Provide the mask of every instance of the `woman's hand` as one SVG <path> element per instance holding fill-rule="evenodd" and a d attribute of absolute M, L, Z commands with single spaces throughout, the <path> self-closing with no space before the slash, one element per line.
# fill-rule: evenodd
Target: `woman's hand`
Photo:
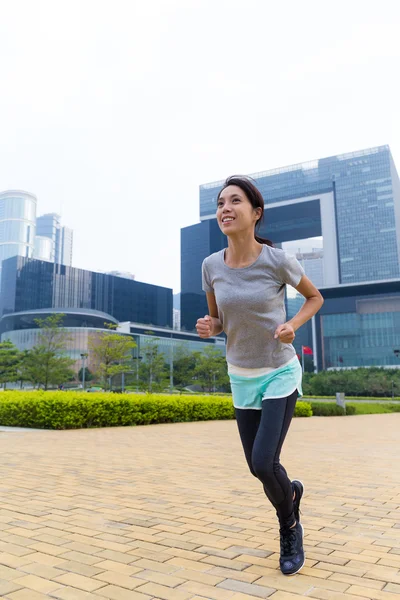
<path fill-rule="evenodd" d="M 289 344 L 292 343 L 296 336 L 294 330 L 293 326 L 288 323 L 284 323 L 284 324 L 278 326 L 276 330 L 274 335 L 274 339 L 278 339 L 279 337 L 280 342 Z"/>
<path fill-rule="evenodd" d="M 208 315 L 207 315 L 203 318 L 201 318 L 197 320 L 196 327 L 198 335 L 202 338 L 207 338 L 212 337 L 213 333 L 213 322 L 212 318 Z"/>

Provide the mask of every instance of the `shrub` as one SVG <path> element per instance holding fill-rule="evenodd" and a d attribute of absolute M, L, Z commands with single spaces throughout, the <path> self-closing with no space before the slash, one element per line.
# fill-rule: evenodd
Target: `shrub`
<path fill-rule="evenodd" d="M 312 408 L 310 403 L 302 401 L 298 401 L 296 404 L 294 416 L 297 417 L 311 417 L 313 414 Z"/>
<path fill-rule="evenodd" d="M 346 414 L 343 408 L 339 406 L 335 403 L 325 402 L 311 402 L 312 412 L 314 416 L 343 416 L 344 414 L 349 415 L 355 415 L 355 409 L 354 405 L 346 405 Z"/>
<path fill-rule="evenodd" d="M 140 394 L 131 395 L 107 393 L 93 393 L 87 394 L 80 391 L 29 391 L 11 391 L 0 395 L 0 424 L 4 426 L 14 426 L 47 429 L 63 429 L 101 427 L 143 425 L 158 423 L 234 419 L 234 410 L 231 397 L 148 394 Z M 297 402 L 295 416 L 312 416 L 310 404 L 303 402 Z"/>
<path fill-rule="evenodd" d="M 13 426 L 52 429 L 61 429 L 118 426 L 217 419 L 234 419 L 234 412 L 231 398 L 157 395 L 153 394 L 127 395 L 108 393 L 97 393 L 85 394 L 81 392 L 50 392 L 36 391 L 26 392 L 14 391 L 1 396 L 0 405 L 0 423 L 4 426 Z"/>
<path fill-rule="evenodd" d="M 400 404 L 384 403 L 366 403 L 359 402 L 352 404 L 347 404 L 347 407 L 351 406 L 355 410 L 355 414 L 359 415 L 370 414 L 382 414 L 387 413 L 400 412 Z"/>

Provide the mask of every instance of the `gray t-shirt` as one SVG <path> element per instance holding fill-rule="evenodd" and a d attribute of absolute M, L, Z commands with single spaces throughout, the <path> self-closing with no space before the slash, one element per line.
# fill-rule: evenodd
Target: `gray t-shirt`
<path fill-rule="evenodd" d="M 227 362 L 233 365 L 245 368 L 260 368 L 264 367 L 279 368 L 295 356 L 295 350 L 293 346 L 274 339 L 276 327 L 286 322 L 286 314 L 284 300 L 286 283 L 296 288 L 304 274 L 303 268 L 294 256 L 287 254 L 282 250 L 263 245 L 262 251 L 254 263 L 244 268 L 232 268 L 226 265 L 224 258 L 225 249 L 213 254 L 204 260 L 202 267 L 203 288 L 204 292 L 214 292 L 218 308 L 219 316 L 227 336 Z"/>

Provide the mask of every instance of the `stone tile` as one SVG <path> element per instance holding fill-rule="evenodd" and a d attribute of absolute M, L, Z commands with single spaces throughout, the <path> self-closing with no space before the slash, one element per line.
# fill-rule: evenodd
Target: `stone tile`
<path fill-rule="evenodd" d="M 389 600 L 400 595 L 400 471 L 392 468 L 398 459 L 396 445 L 388 442 L 398 437 L 400 415 L 375 415 L 346 418 L 294 419 L 283 452 L 283 464 L 304 480 L 306 491 L 302 504 L 307 562 L 300 575 L 286 579 L 279 571 L 279 533 L 275 513 L 264 495 L 259 482 L 248 473 L 234 421 L 186 423 L 127 428 L 114 428 L 72 431 L 16 431 L 0 440 L 0 454 L 12 453 L 12 464 L 2 463 L 2 479 L 7 482 L 7 494 L 0 511 L 0 596 L 12 600 L 95 600 L 107 598 L 111 600 L 243 600 L 266 597 L 278 600 L 292 600 L 305 596 L 325 600 Z M 343 476 L 343 460 L 352 465 L 351 477 Z"/>

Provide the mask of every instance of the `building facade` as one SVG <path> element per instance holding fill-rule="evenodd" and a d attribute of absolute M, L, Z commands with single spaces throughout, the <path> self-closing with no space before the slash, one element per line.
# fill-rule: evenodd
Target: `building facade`
<path fill-rule="evenodd" d="M 43 332 L 36 320 L 45 319 L 52 315 L 62 313 L 63 317 L 62 327 L 66 334 L 65 355 L 75 361 L 75 371 L 78 372 L 81 367 L 82 354 L 89 355 L 85 359 L 85 364 L 90 370 L 94 370 L 95 366 L 91 353 L 90 344 L 98 335 L 110 330 L 105 328 L 105 323 L 117 326 L 118 321 L 110 315 L 95 310 L 64 308 L 66 309 L 49 309 L 33 310 L 4 315 L 0 320 L 0 331 L 1 341 L 10 340 L 20 351 L 29 350 L 40 343 Z"/>
<path fill-rule="evenodd" d="M 394 280 L 337 286 L 330 288 L 322 288 L 321 292 L 324 298 L 324 304 L 312 321 L 315 364 L 318 370 L 363 367 L 400 367 L 400 279 Z"/>
<path fill-rule="evenodd" d="M 325 281 L 324 274 L 324 262 L 323 249 L 313 249 L 313 252 L 299 252 L 295 254 L 297 259 L 304 269 L 306 275 L 314 284 L 317 288 L 324 286 Z"/>
<path fill-rule="evenodd" d="M 53 250 L 53 242 L 50 238 L 43 236 L 36 235 L 35 240 L 34 255 L 34 259 L 52 262 Z"/>
<path fill-rule="evenodd" d="M 61 265 L 72 266 L 73 238 L 73 232 L 71 228 L 61 226 L 61 217 L 55 213 L 48 213 L 37 218 L 36 225 L 36 235 L 49 238 L 52 242 L 52 246 L 51 261 Z M 35 255 L 35 259 L 40 257 Z"/>
<path fill-rule="evenodd" d="M 34 253 L 36 229 L 36 215 L 37 199 L 34 195 L 24 191 L 16 190 L 9 190 L 0 193 L 0 271 L 2 261 L 10 257 L 18 255 L 25 257 L 32 257 Z"/>
<path fill-rule="evenodd" d="M 201 352 L 210 347 L 219 350 L 220 354 L 225 356 L 225 339 L 221 337 L 202 339 L 195 334 L 178 332 L 169 328 L 148 326 L 138 323 L 128 322 L 120 323 L 110 315 L 99 311 L 87 309 L 54 308 L 50 309 L 29 310 L 5 315 L 0 319 L 0 341 L 10 340 L 20 351 L 30 350 L 41 342 L 44 330 L 39 327 L 38 319 L 43 320 L 52 315 L 63 314 L 62 328 L 66 335 L 65 355 L 75 361 L 74 369 L 77 374 L 84 364 L 90 371 L 95 372 L 98 366 L 91 348 L 96 345 L 96 340 L 105 333 L 110 333 L 106 325 L 115 325 L 118 333 L 132 337 L 136 345 L 132 350 L 132 363 L 128 364 L 127 373 L 136 373 L 137 381 L 139 377 L 139 364 L 141 360 L 145 360 L 146 349 L 149 344 L 156 345 L 158 352 L 164 356 L 164 363 L 169 366 L 171 383 L 173 375 L 174 362 L 184 355 L 194 352 Z"/>
<path fill-rule="evenodd" d="M 48 308 L 75 308 L 96 310 L 111 315 L 119 321 L 132 321 L 161 326 L 172 327 L 172 290 L 170 289 L 110 275 L 88 271 L 49 262 L 16 256 L 3 261 L 3 273 L 0 296 L 0 316 L 11 313 Z"/>
<path fill-rule="evenodd" d="M 260 230 L 260 236 L 270 238 L 277 246 L 289 241 L 302 240 L 318 236 L 323 236 L 322 270 L 325 286 L 330 287 L 339 285 L 400 278 L 400 184 L 398 175 L 388 146 L 383 146 L 258 173 L 251 175 L 265 200 L 265 220 Z M 201 263 L 205 257 L 226 247 L 226 239 L 220 231 L 215 218 L 217 194 L 224 182 L 223 181 L 200 185 L 200 223 L 181 229 L 181 318 L 182 328 L 193 331 L 197 318 L 208 309 L 201 287 Z"/>
<path fill-rule="evenodd" d="M 56 261 L 60 264 L 68 266 L 72 266 L 73 248 L 73 229 L 63 226 L 60 233 L 61 238 L 60 245 L 60 250 L 59 261 L 56 256 Z"/>
<path fill-rule="evenodd" d="M 142 352 L 147 343 L 156 341 L 159 352 L 162 352 L 166 357 L 168 362 L 172 358 L 179 356 L 180 351 L 186 354 L 193 352 L 201 352 L 205 349 L 210 346 L 219 351 L 225 357 L 225 338 L 221 336 L 203 339 L 198 337 L 197 333 L 191 333 L 179 331 L 170 328 L 154 327 L 150 328 L 140 323 L 126 322 L 128 323 L 120 323 L 118 329 L 119 332 L 132 335 L 136 343 L 136 347 L 133 352 L 136 357 L 142 355 Z"/>

